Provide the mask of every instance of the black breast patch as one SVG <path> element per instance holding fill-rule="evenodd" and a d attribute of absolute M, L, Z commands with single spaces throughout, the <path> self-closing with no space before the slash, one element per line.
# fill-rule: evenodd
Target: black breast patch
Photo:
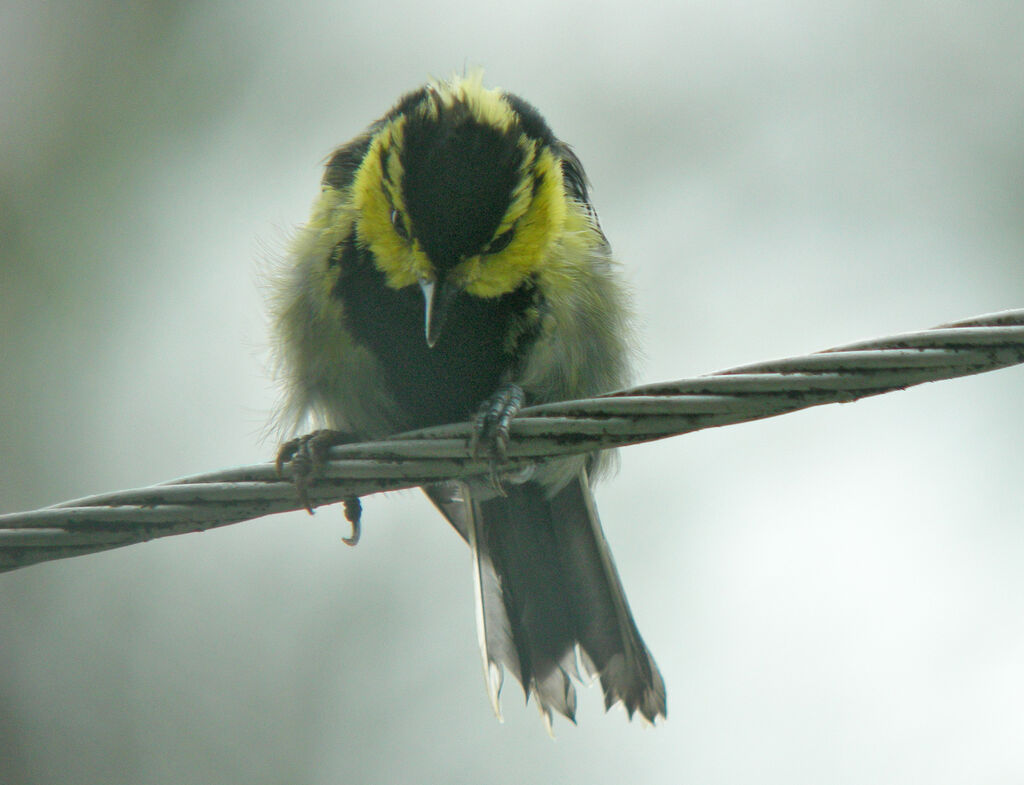
<path fill-rule="evenodd" d="M 396 430 L 461 421 L 471 416 L 483 401 L 490 397 L 502 382 L 507 371 L 514 369 L 535 335 L 539 293 L 531 281 L 505 296 L 485 299 L 461 293 L 452 305 L 441 336 L 433 348 L 426 346 L 424 300 L 418 285 L 397 290 L 386 287 L 384 275 L 374 266 L 371 253 L 348 240 L 332 257 L 342 268 L 334 294 L 342 301 L 348 330 L 380 360 L 390 393 L 409 420 L 395 425 Z"/>

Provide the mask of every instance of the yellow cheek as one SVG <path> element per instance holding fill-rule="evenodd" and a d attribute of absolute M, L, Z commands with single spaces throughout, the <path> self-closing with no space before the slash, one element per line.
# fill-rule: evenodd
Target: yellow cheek
<path fill-rule="evenodd" d="M 422 280 L 430 280 L 434 278 L 433 269 L 427 257 L 417 249 L 410 246 L 404 246 L 401 250 L 389 251 L 382 251 L 371 245 L 375 266 L 384 273 L 387 286 L 393 289 L 399 289 L 416 284 Z"/>
<path fill-rule="evenodd" d="M 496 297 L 515 290 L 526 276 L 519 270 L 504 263 L 501 253 L 490 257 L 475 256 L 463 262 L 454 269 L 451 275 L 452 282 L 473 296 L 484 298 Z"/>
<path fill-rule="evenodd" d="M 357 215 L 356 234 L 359 244 L 372 252 L 375 264 L 385 275 L 388 286 L 396 289 L 415 284 L 420 278 L 432 276 L 430 262 L 416 243 L 404 239 L 397 234 L 391 220 L 392 204 L 384 192 L 381 161 L 386 152 L 379 138 L 371 148 L 358 172 L 353 185 L 355 211 Z"/>
<path fill-rule="evenodd" d="M 391 223 L 390 214 L 391 209 L 386 200 L 382 198 L 383 205 L 376 204 L 360 210 L 356 227 L 357 239 L 360 244 L 371 251 L 375 266 L 385 274 L 387 286 L 397 289 L 417 283 L 422 278 L 432 276 L 430 262 L 416 243 L 405 240 L 397 235 Z"/>
<path fill-rule="evenodd" d="M 515 236 L 508 248 L 494 255 L 475 256 L 463 262 L 453 272 L 454 281 L 472 295 L 487 298 L 500 296 L 515 290 L 530 276 L 540 272 L 550 273 L 548 261 L 554 241 L 563 235 L 567 227 L 567 212 L 560 167 L 546 151 L 538 164 L 538 173 L 544 177 L 543 182 L 523 212 L 514 218 Z M 506 228 L 504 222 L 498 231 Z"/>

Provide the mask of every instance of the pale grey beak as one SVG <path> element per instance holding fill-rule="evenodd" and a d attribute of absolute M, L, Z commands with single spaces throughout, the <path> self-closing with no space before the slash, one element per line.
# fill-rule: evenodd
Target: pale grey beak
<path fill-rule="evenodd" d="M 425 305 L 425 328 L 426 342 L 429 348 L 434 347 L 440 335 L 448 314 L 451 304 L 460 290 L 448 281 L 437 282 L 420 279 L 419 283 L 423 294 Z"/>

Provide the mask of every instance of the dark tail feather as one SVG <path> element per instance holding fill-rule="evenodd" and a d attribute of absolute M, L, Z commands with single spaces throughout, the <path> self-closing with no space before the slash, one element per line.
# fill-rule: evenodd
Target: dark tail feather
<path fill-rule="evenodd" d="M 631 718 L 636 710 L 650 722 L 667 713 L 665 686 L 657 666 L 645 645 L 635 624 L 607 543 L 603 535 L 594 500 L 584 474 L 569 484 L 550 500 L 551 520 L 562 558 L 565 585 L 576 613 L 576 633 L 584 665 L 591 673 L 599 675 L 604 692 L 606 710 L 620 700 Z"/>
<path fill-rule="evenodd" d="M 473 548 L 477 588 L 478 622 L 488 686 L 496 712 L 503 668 L 508 668 L 535 697 L 548 722 L 553 710 L 573 719 L 577 702 L 570 676 L 579 677 L 576 666 L 577 645 L 585 667 L 601 679 L 607 708 L 621 700 L 630 716 L 637 710 L 650 721 L 667 713 L 664 683 L 635 626 L 598 519 L 586 476 L 582 473 L 550 499 L 536 482 L 506 486 L 507 496 L 466 501 L 453 492 L 451 486 L 433 486 L 426 491 Z"/>

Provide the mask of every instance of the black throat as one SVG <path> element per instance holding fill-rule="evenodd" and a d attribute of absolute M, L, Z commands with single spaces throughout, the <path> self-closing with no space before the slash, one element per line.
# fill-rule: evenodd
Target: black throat
<path fill-rule="evenodd" d="M 359 343 L 367 347 L 380 362 L 389 392 L 409 421 L 394 424 L 396 431 L 465 420 L 513 373 L 536 336 L 541 304 L 539 292 L 532 280 L 510 293 L 496 298 L 480 298 L 461 293 L 452 304 L 444 328 L 434 348 L 427 347 L 425 333 L 425 305 L 418 285 L 397 290 L 387 287 L 384 274 L 375 267 L 371 253 L 350 240 L 338 246 L 330 261 L 342 268 L 333 295 L 342 301 L 346 326 Z"/>

